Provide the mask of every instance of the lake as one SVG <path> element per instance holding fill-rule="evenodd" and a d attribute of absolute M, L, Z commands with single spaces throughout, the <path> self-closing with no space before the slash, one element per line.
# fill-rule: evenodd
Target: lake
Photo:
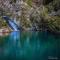
<path fill-rule="evenodd" d="M 42 32 L 36 31 L 38 32 L 28 31 L 21 31 L 23 32 L 16 31 L 18 32 L 15 31 L 13 32 L 12 32 L 6 35 L 2 36 L 0 36 L 0 60 L 54 60 L 52 59 L 57 60 L 55 59 L 60 60 L 60 36 L 58 35 L 51 34 L 47 32 Z"/>

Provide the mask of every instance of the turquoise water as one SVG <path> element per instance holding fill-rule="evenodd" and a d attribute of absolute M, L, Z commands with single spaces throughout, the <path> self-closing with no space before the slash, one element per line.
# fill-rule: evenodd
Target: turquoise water
<path fill-rule="evenodd" d="M 12 32 L 10 33 L 6 36 L 1 36 L 0 39 L 0 60 L 43 60 L 58 59 L 59 60 L 60 56 L 60 36 L 58 35 L 59 36 L 55 35 L 45 32 L 25 32 L 27 31 L 23 32 L 18 32 L 20 31 L 16 32 Z"/>

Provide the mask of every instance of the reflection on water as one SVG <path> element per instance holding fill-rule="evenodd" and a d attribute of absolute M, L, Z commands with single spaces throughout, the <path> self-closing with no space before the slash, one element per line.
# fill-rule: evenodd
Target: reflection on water
<path fill-rule="evenodd" d="M 8 35 L 3 37 L 0 37 L 0 59 L 7 59 L 5 60 L 10 59 L 14 60 L 13 59 L 13 58 L 17 60 L 17 59 L 21 60 L 19 59 L 24 60 L 48 60 L 49 58 L 50 57 L 57 58 L 55 57 L 59 58 L 60 56 L 59 52 L 60 54 L 60 44 L 59 46 L 60 41 L 60 37 L 58 36 L 53 35 L 46 32 L 21 32 L 17 31 L 19 32 L 12 32 Z"/>

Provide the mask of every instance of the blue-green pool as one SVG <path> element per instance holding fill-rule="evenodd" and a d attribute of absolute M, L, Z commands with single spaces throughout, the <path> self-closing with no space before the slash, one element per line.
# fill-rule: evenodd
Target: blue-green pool
<path fill-rule="evenodd" d="M 10 33 L 6 36 L 1 36 L 0 39 L 0 60 L 43 60 L 58 59 L 59 60 L 60 56 L 60 36 L 58 35 L 59 36 L 55 35 L 45 32 L 35 32 L 31 31 L 33 32 L 26 31 L 28 32 L 25 31 L 21 32 L 17 31 L 16 33 L 15 31 Z"/>

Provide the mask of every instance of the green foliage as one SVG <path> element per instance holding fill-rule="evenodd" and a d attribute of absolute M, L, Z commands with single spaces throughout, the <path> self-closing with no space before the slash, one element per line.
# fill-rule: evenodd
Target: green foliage
<path fill-rule="evenodd" d="M 45 0 L 43 2 L 47 3 L 45 5 L 42 4 L 43 5 L 37 6 L 33 4 L 32 0 L 25 0 L 25 2 L 22 3 L 22 5 L 21 5 L 21 9 L 19 10 L 20 11 L 20 13 L 22 15 L 18 16 L 18 13 L 16 18 L 17 18 L 17 20 L 19 20 L 21 24 L 22 28 L 27 29 L 27 28 L 33 28 L 33 26 L 37 27 L 37 29 L 40 29 L 43 28 L 43 27 L 51 31 L 55 31 L 55 32 L 58 31 L 59 32 L 60 31 L 60 16 L 52 16 L 52 15 L 50 15 L 51 14 L 51 12 L 55 12 L 55 11 L 58 11 L 60 9 L 60 0 L 49 0 L 49 1 Z M 2 14 L 10 17 L 12 18 L 17 15 L 15 13 L 13 14 L 13 13 L 8 10 L 8 11 L 7 10 L 3 13 Z M 0 24 L 0 27 L 7 26 L 6 22 L 2 20 L 2 18 L 0 17 L 0 23 L 2 23 Z M 12 0 L 12 2 L 16 2 L 16 0 Z M 48 28 L 46 28 L 47 26 Z M 18 5 L 17 6 L 18 6 Z M 2 10 L 1 10 L 2 11 Z M 14 11 L 15 12 L 15 11 Z M 15 14 L 15 15 L 14 14 Z"/>
<path fill-rule="evenodd" d="M 0 18 L 0 28 L 5 27 L 7 27 L 7 25 L 6 21 L 3 20 L 1 16 Z"/>
<path fill-rule="evenodd" d="M 32 0 L 26 0 L 27 4 L 30 6 L 32 6 Z"/>

